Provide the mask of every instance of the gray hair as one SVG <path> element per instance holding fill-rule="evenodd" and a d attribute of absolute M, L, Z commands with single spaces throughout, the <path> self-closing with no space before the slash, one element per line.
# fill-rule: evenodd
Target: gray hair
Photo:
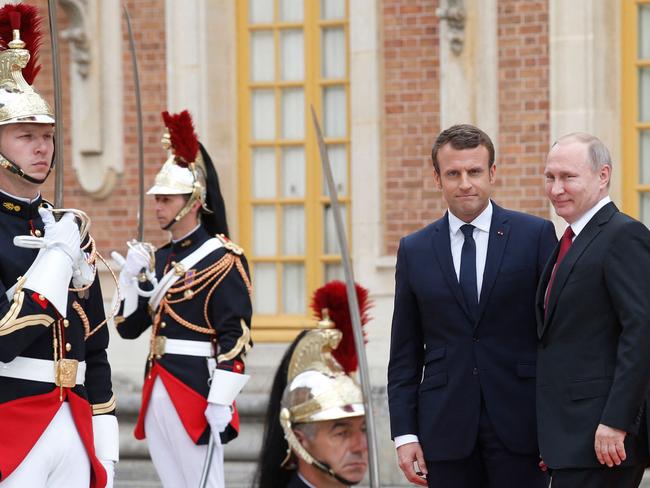
<path fill-rule="evenodd" d="M 313 441 L 313 440 L 317 434 L 319 429 L 319 425 L 315 422 L 303 422 L 305 423 L 294 424 L 292 427 L 293 429 L 301 432 L 308 440 Z"/>
<path fill-rule="evenodd" d="M 604 166 L 613 166 L 611 156 L 609 150 L 599 138 L 590 134 L 581 132 L 574 132 L 561 137 L 553 143 L 552 148 L 557 145 L 578 142 L 587 145 L 588 162 L 592 165 L 592 170 L 597 171 Z"/>

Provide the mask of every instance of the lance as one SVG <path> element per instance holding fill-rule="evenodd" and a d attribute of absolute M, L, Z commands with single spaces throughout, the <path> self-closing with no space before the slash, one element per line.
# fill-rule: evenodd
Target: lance
<path fill-rule="evenodd" d="M 48 0 L 48 9 L 51 45 L 53 74 L 55 111 L 56 118 L 55 131 L 55 161 L 56 165 L 55 180 L 55 193 L 54 204 L 55 208 L 63 208 L 64 161 L 63 113 L 61 94 L 62 93 L 60 69 L 60 61 L 58 45 L 57 9 L 56 0 Z"/>
<path fill-rule="evenodd" d="M 130 53 L 132 62 L 133 77 L 135 90 L 135 96 L 137 115 L 138 156 L 139 197 L 139 202 L 137 218 L 138 224 L 138 241 L 144 242 L 144 152 L 142 111 L 139 73 L 137 60 L 135 43 L 130 20 L 130 16 L 126 5 L 122 5 L 128 33 Z"/>
<path fill-rule="evenodd" d="M 344 270 L 347 295 L 351 318 L 355 346 L 359 365 L 360 381 L 363 393 L 367 437 L 368 443 L 370 484 L 372 488 L 379 488 L 378 457 L 376 438 L 376 432 L 372 410 L 372 406 L 369 371 L 365 351 L 365 345 L 351 262 L 341 211 L 338 201 L 338 196 L 326 146 L 315 110 L 311 105 L 311 112 L 318 143 L 323 172 L 327 183 L 334 222 Z"/>

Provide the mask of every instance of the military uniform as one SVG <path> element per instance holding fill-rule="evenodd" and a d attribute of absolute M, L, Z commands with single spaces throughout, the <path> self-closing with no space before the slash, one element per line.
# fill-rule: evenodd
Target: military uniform
<path fill-rule="evenodd" d="M 122 300 L 120 314 L 116 320 L 118 333 L 124 338 L 135 339 L 147 330 L 150 335 L 150 350 L 146 364 L 141 407 L 135 431 L 137 440 L 147 437 L 152 458 L 164 487 L 197 486 L 206 458 L 206 444 L 216 445 L 217 453 L 206 472 L 212 486 L 225 486 L 223 471 L 223 444 L 237 436 L 240 426 L 234 399 L 243 384 L 244 356 L 252 345 L 250 331 L 252 309 L 250 297 L 251 287 L 246 261 L 241 248 L 228 240 L 225 211 L 216 173 L 207 153 L 198 142 L 189 113 L 185 111 L 176 115 L 162 114 L 169 131 L 164 141 L 171 154 L 156 177 L 154 185 L 147 193 L 153 195 L 183 195 L 187 197 L 183 207 L 163 229 L 168 229 L 182 221 L 183 228 L 193 221 L 196 202 L 200 202 L 202 213 L 197 226 L 186 235 L 169 243 L 152 253 L 152 245 L 132 241 L 120 276 Z M 180 148 L 191 148 L 183 153 Z"/>
<path fill-rule="evenodd" d="M 125 318 L 118 318 L 117 330 L 123 338 L 135 339 L 148 329 L 151 335 L 151 351 L 147 361 L 141 408 L 135 432 L 136 439 L 145 438 L 144 420 L 154 382 L 158 376 L 162 380 L 190 437 L 197 444 L 206 444 L 210 434 L 204 414 L 209 390 L 211 373 L 208 358 L 217 359 L 216 368 L 241 373 L 245 372 L 242 356 L 250 347 L 250 322 L 251 318 L 250 285 L 245 258 L 239 248 L 223 237 L 211 237 L 202 225 L 178 242 L 170 242 L 155 252 L 156 274 L 159 282 L 165 274 L 211 239 L 218 240 L 218 248 L 187 270 L 181 270 L 177 282 L 167 292 L 157 309 L 150 314 L 148 298 L 141 298 L 137 310 Z M 239 417 L 235 414 L 228 428 L 221 436 L 224 443 L 236 437 L 239 430 Z M 165 348 L 182 346 L 197 347 L 198 355 L 165 352 Z M 174 341 L 192 341 L 199 344 L 179 343 Z M 202 347 L 206 354 L 200 353 Z"/>
<path fill-rule="evenodd" d="M 11 196 L 0 189 L 0 487 L 60 487 L 67 486 L 99 488 L 112 485 L 113 467 L 118 458 L 118 433 L 110 368 L 106 353 L 109 338 L 100 287 L 95 272 L 96 251 L 91 237 L 77 226 L 70 211 L 58 212 L 60 220 L 56 221 L 50 206 L 39 197 L 33 199 Z M 20 39 L 20 31 L 31 32 L 30 39 L 37 39 L 39 19 L 35 8 L 22 4 L 9 4 L 0 9 L 0 26 L 12 26 L 13 34 L 0 28 L 4 50 L 0 51 L 0 125 L 22 124 L 29 138 L 55 123 L 51 109 L 29 83 L 38 71 L 33 65 L 34 47 Z M 37 193 L 50 171 L 40 180 L 28 174 L 21 165 L 29 166 L 29 161 L 11 161 L 0 146 L 0 169 L 3 173 L 3 184 L 13 185 L 26 193 Z M 54 152 L 51 140 L 33 151 Z M 83 227 L 90 224 L 81 212 L 72 211 L 81 218 Z M 32 142 L 21 142 L 23 150 Z"/>
<path fill-rule="evenodd" d="M 24 235 L 44 236 L 44 226 L 37 207 L 44 204 L 40 197 L 30 204 L 0 192 L 0 292 L 0 413 L 0 471 L 3 479 L 9 477 L 27 455 L 46 429 L 63 402 L 68 402 L 83 442 L 91 459 L 95 480 L 92 486 L 105 486 L 106 477 L 94 454 L 91 415 L 115 415 L 115 399 L 111 387 L 111 373 L 106 353 L 109 339 L 100 287 L 97 278 L 85 293 L 70 292 L 65 318 L 60 316 L 47 299 L 21 287 L 21 278 L 34 261 L 38 251 L 14 246 L 13 237 Z M 53 380 L 41 381 L 33 379 L 40 374 L 32 365 L 44 365 L 54 371 L 54 362 L 61 359 L 76 361 L 86 374 L 79 373 L 72 386 L 62 388 L 55 385 Z M 16 285 L 12 299 L 7 298 L 7 290 Z"/>

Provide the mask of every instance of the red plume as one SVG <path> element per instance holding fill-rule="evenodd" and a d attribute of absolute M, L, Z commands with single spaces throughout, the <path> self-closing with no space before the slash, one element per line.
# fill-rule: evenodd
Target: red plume
<path fill-rule="evenodd" d="M 170 133 L 171 145 L 173 151 L 176 158 L 176 163 L 182 167 L 188 167 L 190 163 L 195 162 L 199 148 L 199 143 L 197 134 L 195 132 L 193 122 L 190 113 L 186 110 L 176 114 L 171 114 L 166 111 L 162 113 L 163 120 Z"/>
<path fill-rule="evenodd" d="M 38 64 L 38 52 L 41 46 L 42 40 L 42 36 L 41 27 L 42 19 L 38 14 L 38 10 L 34 7 L 23 3 L 13 4 L 9 3 L 0 8 L 0 48 L 4 49 L 8 49 L 8 44 L 13 38 L 13 29 L 20 29 L 20 37 L 26 45 L 25 47 L 30 53 L 30 60 L 22 72 L 24 79 L 31 85 L 42 67 Z"/>
<path fill-rule="evenodd" d="M 336 328 L 342 332 L 342 339 L 337 349 L 333 350 L 333 355 L 347 373 L 356 371 L 358 363 L 354 341 L 351 318 L 349 309 L 345 282 L 337 281 L 331 281 L 314 292 L 311 305 L 312 310 L 319 319 L 323 318 L 322 309 L 328 309 L 329 317 L 334 323 Z M 370 319 L 368 312 L 372 305 L 368 297 L 369 291 L 358 284 L 355 285 L 362 326 L 366 324 Z"/>

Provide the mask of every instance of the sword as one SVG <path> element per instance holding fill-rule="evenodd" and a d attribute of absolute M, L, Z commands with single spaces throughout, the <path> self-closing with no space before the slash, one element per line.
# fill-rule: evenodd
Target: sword
<path fill-rule="evenodd" d="M 60 72 L 60 61 L 58 45 L 57 9 L 56 4 L 56 0 L 48 0 L 48 9 L 53 69 L 54 96 L 56 120 L 55 129 L 55 162 L 56 166 L 55 179 L 55 190 L 54 207 L 60 209 L 63 205 L 64 159 L 63 117 L 61 77 Z"/>
<path fill-rule="evenodd" d="M 131 57 L 135 90 L 135 97 L 137 113 L 138 156 L 139 170 L 138 174 L 139 180 L 139 202 L 137 218 L 138 222 L 138 241 L 144 242 L 144 158 L 143 135 L 143 128 L 142 113 L 140 85 L 135 43 L 130 20 L 130 16 L 126 5 L 123 5 L 123 11 L 126 22 L 128 33 L 130 53 Z"/>
<path fill-rule="evenodd" d="M 311 105 L 312 118 L 316 133 L 324 176 L 325 175 L 330 198 L 339 246 L 341 253 L 345 277 L 347 295 L 351 318 L 355 345 L 359 366 L 360 380 L 364 398 L 364 406 L 369 455 L 369 464 L 370 484 L 372 488 L 379 488 L 378 457 L 376 438 L 376 432 L 372 410 L 372 406 L 369 371 L 365 351 L 365 345 L 350 256 L 340 207 L 338 201 L 338 197 L 326 146 L 315 110 Z"/>

